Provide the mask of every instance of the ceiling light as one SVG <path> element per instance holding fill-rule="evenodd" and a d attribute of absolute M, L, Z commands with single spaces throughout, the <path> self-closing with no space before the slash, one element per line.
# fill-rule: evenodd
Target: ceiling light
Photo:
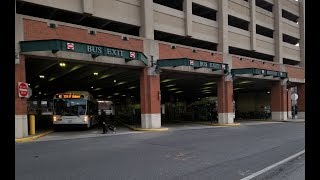
<path fill-rule="evenodd" d="M 126 96 L 124 93 L 122 96 Z"/>
<path fill-rule="evenodd" d="M 59 63 L 60 67 L 65 67 L 67 65 L 63 62 Z"/>
<path fill-rule="evenodd" d="M 182 93 L 184 91 L 177 91 L 174 93 L 179 94 L 177 93 Z"/>
<path fill-rule="evenodd" d="M 116 83 L 116 80 L 114 80 L 114 83 Z"/>
<path fill-rule="evenodd" d="M 216 84 L 216 82 L 209 82 L 207 83 L 203 84 L 205 85 L 209 85 Z"/>
<path fill-rule="evenodd" d="M 118 85 L 125 84 L 127 82 L 120 82 L 115 85 Z"/>
<path fill-rule="evenodd" d="M 92 73 L 96 76 L 98 75 L 98 72 L 96 72 Z"/>
<path fill-rule="evenodd" d="M 206 89 L 212 89 L 213 87 L 208 86 L 206 87 L 201 88 L 205 90 Z"/>
<path fill-rule="evenodd" d="M 171 84 L 166 86 L 164 87 L 171 87 L 175 86 L 175 84 Z"/>
<path fill-rule="evenodd" d="M 43 79 L 44 78 L 46 77 L 43 75 L 39 75 L 39 77 Z"/>
<path fill-rule="evenodd" d="M 179 90 L 177 89 L 179 88 L 172 88 L 167 91 L 170 91 Z"/>
<path fill-rule="evenodd" d="M 243 81 L 241 82 L 237 83 L 239 84 L 246 84 L 254 82 L 252 81 Z"/>
<path fill-rule="evenodd" d="M 95 88 L 93 86 L 90 88 Z"/>
<path fill-rule="evenodd" d="M 175 79 L 164 79 L 166 80 L 162 80 L 161 83 L 173 81 Z"/>
<path fill-rule="evenodd" d="M 134 86 L 132 86 L 127 89 L 133 89 L 137 87 Z"/>
<path fill-rule="evenodd" d="M 119 95 L 119 93 L 115 93 L 112 95 Z"/>
<path fill-rule="evenodd" d="M 270 91 L 266 92 L 269 94 L 270 94 Z"/>

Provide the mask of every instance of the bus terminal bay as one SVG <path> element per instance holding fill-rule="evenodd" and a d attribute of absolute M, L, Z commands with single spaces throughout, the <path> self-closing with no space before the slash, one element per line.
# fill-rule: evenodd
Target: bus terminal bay
<path fill-rule="evenodd" d="M 297 91 L 302 102 L 294 101 L 299 107 L 295 115 L 299 114 L 303 119 L 304 111 L 304 84 L 295 79 L 291 79 L 287 71 L 280 71 L 279 66 L 273 62 L 264 62 L 259 66 L 255 66 L 250 63 L 262 63 L 258 60 L 232 55 L 224 55 L 219 52 L 212 52 L 199 49 L 195 50 L 186 46 L 179 47 L 159 42 L 148 44 L 146 40 L 130 38 L 125 40 L 120 36 L 115 36 L 113 44 L 105 45 L 94 45 L 89 42 L 73 41 L 57 39 L 20 41 L 19 45 L 21 50 L 16 68 L 16 83 L 24 82 L 28 84 L 28 97 L 16 97 L 16 138 L 28 137 L 30 128 L 30 114 L 35 118 L 35 131 L 51 129 L 72 127 L 90 129 L 98 126 L 99 116 L 103 110 L 108 115 L 112 114 L 117 125 L 127 124 L 143 129 L 159 129 L 169 124 L 177 122 L 208 122 L 222 124 L 233 124 L 237 121 L 252 119 L 286 120 L 292 116 L 291 106 L 293 102 L 289 97 Z"/>

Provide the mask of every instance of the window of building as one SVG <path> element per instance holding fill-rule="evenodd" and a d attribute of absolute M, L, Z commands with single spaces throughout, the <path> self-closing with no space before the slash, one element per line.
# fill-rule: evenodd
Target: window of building
<path fill-rule="evenodd" d="M 153 2 L 164 6 L 172 8 L 178 10 L 183 11 L 183 0 L 153 0 Z"/>
<path fill-rule="evenodd" d="M 194 3 L 192 3 L 192 13 L 195 15 L 208 19 L 216 21 L 216 15 L 217 11 L 213 9 L 207 7 Z"/>
<path fill-rule="evenodd" d="M 273 4 L 270 3 L 264 0 L 256 0 L 256 6 L 257 6 L 270 12 L 274 11 L 273 10 Z"/>
<path fill-rule="evenodd" d="M 256 24 L 256 33 L 270 38 L 273 38 L 273 30 L 260 25 Z"/>
<path fill-rule="evenodd" d="M 242 29 L 248 31 L 249 29 L 249 22 L 245 20 L 229 15 L 228 16 L 228 25 Z"/>
<path fill-rule="evenodd" d="M 154 31 L 154 36 L 155 40 L 163 41 L 172 43 L 184 45 L 198 48 L 211 50 L 216 51 L 217 49 L 217 44 L 211 42 L 194 39 L 189 37 L 181 36 L 169 33 L 158 31 Z"/>
<path fill-rule="evenodd" d="M 139 31 L 140 27 L 135 25 L 127 24 L 110 20 L 99 18 L 93 16 L 89 16 L 85 14 L 68 11 L 54 8 L 35 4 L 25 2 L 17 1 L 16 4 L 17 8 L 17 13 L 20 14 L 36 17 L 58 21 L 74 24 L 95 28 L 105 30 L 126 34 L 130 35 L 139 36 Z"/>
<path fill-rule="evenodd" d="M 230 46 L 229 49 L 229 53 L 232 54 L 248 57 L 254 58 L 262 60 L 271 61 L 273 61 L 274 56 L 270 55 L 257 52 L 233 47 Z"/>
<path fill-rule="evenodd" d="M 299 18 L 298 16 L 292 13 L 290 13 L 290 12 L 283 9 L 282 10 L 282 17 L 286 19 L 295 23 L 297 23 Z"/>
<path fill-rule="evenodd" d="M 283 64 L 294 65 L 299 65 L 299 61 L 289 59 L 283 58 Z"/>
<path fill-rule="evenodd" d="M 299 43 L 299 39 L 286 34 L 283 34 L 283 42 L 285 42 L 293 45 L 297 45 Z"/>

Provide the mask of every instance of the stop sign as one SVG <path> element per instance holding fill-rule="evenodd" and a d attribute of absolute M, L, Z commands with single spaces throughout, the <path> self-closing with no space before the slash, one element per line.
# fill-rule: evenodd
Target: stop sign
<path fill-rule="evenodd" d="M 19 97 L 27 97 L 28 95 L 28 84 L 23 82 L 18 82 L 18 89 Z"/>

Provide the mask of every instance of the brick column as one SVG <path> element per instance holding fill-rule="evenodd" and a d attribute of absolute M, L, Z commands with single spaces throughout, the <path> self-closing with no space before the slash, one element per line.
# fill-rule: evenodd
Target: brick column
<path fill-rule="evenodd" d="M 20 55 L 19 58 L 19 64 L 15 64 L 15 138 L 19 138 L 28 136 L 28 130 L 27 111 L 27 100 L 26 98 L 22 98 L 18 96 L 18 82 L 26 82 L 25 60 L 25 58 L 23 55 Z"/>
<path fill-rule="evenodd" d="M 149 68 L 145 67 L 142 71 L 140 75 L 140 94 L 141 116 L 141 127 L 144 128 L 161 128 L 160 100 L 161 96 L 160 95 L 160 77 L 158 74 L 154 74 L 153 69 L 154 68 Z"/>
<path fill-rule="evenodd" d="M 271 106 L 272 120 L 287 120 L 287 90 L 286 92 L 287 87 L 286 83 L 283 79 L 283 81 L 277 81 L 272 83 L 271 96 Z"/>
<path fill-rule="evenodd" d="M 298 100 L 297 101 L 298 114 L 298 118 L 304 119 L 305 117 L 305 84 L 299 84 L 297 87 Z"/>
<path fill-rule="evenodd" d="M 288 114 L 287 112 L 288 116 L 287 114 L 288 119 L 292 119 L 292 104 L 291 100 L 292 102 L 291 97 L 292 92 L 291 88 L 288 88 L 287 94 L 287 98 L 288 104 L 287 102 L 287 107 L 288 111 L 287 109 Z"/>
<path fill-rule="evenodd" d="M 220 124 L 230 124 L 234 123 L 233 112 L 233 82 L 231 78 L 232 77 L 228 77 L 225 76 L 221 77 L 218 83 L 217 91 L 218 97 L 218 119 Z"/>

